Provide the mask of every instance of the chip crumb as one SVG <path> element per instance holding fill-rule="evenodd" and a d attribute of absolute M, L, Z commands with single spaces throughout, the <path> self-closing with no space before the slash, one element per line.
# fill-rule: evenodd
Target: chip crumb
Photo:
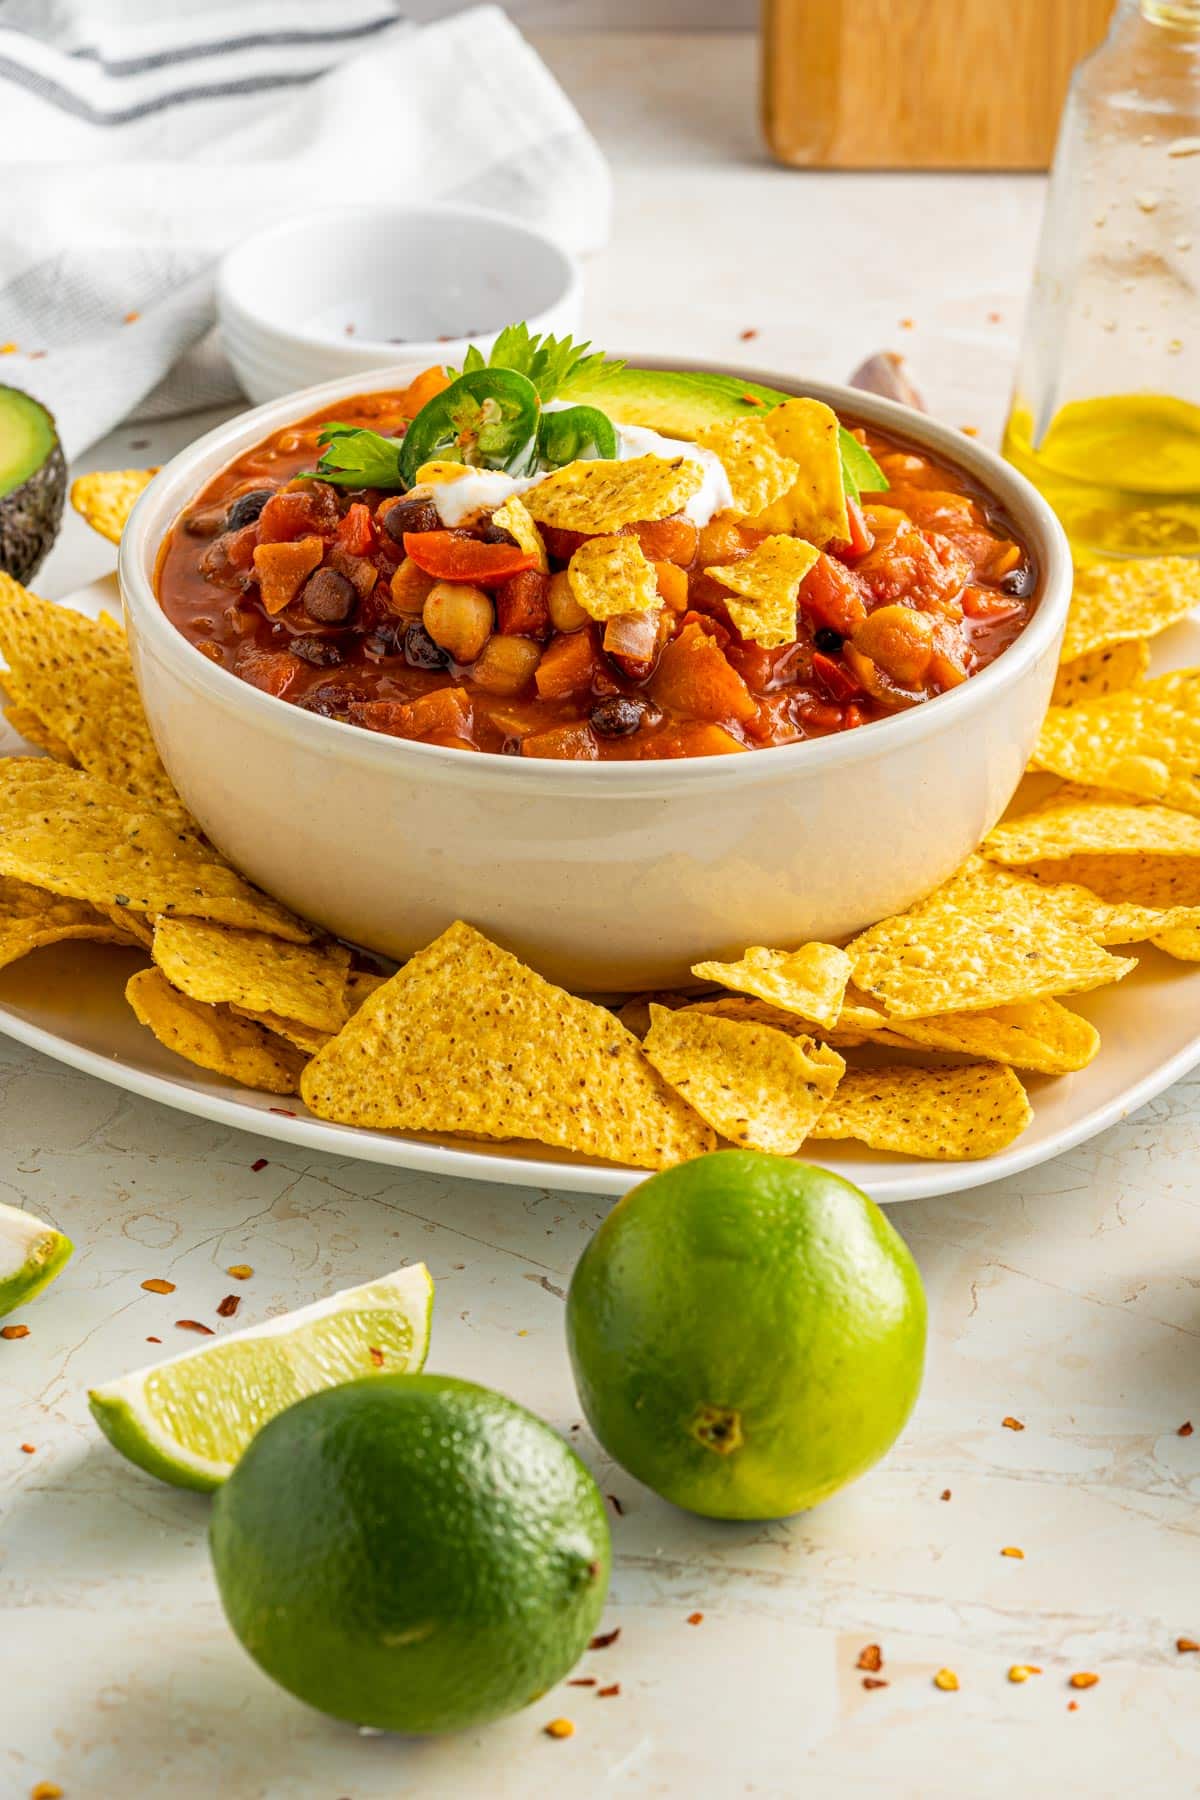
<path fill-rule="evenodd" d="M 1194 1426 L 1190 1420 L 1184 1422 L 1177 1430 L 1177 1435 L 1181 1437 L 1187 1437 L 1193 1434 Z"/>
<path fill-rule="evenodd" d="M 596 1635 L 591 1638 L 588 1646 L 589 1650 L 595 1651 L 610 1647 L 620 1636 L 621 1629 L 619 1626 L 606 1633 Z"/>
<path fill-rule="evenodd" d="M 899 328 L 906 330 L 913 330 L 915 327 L 915 321 L 910 317 L 904 317 L 899 320 Z"/>
<path fill-rule="evenodd" d="M 952 1497 L 951 1489 L 947 1488 L 940 1493 L 940 1500 L 944 1502 L 950 1501 Z"/>
<path fill-rule="evenodd" d="M 943 1691 L 959 1691 L 959 1681 L 955 1672 L 948 1668 L 941 1668 L 933 1678 L 934 1686 Z"/>
<path fill-rule="evenodd" d="M 36 1447 L 32 1444 L 24 1441 L 20 1446 L 20 1450 L 27 1455 L 31 1455 L 35 1453 Z M 1181 1640 L 1181 1646 L 1183 1641 Z"/>
<path fill-rule="evenodd" d="M 218 1315 L 223 1318 L 229 1318 L 235 1315 L 240 1305 L 240 1296 L 233 1294 L 227 1294 L 219 1303 L 216 1309 Z"/>
<path fill-rule="evenodd" d="M 240 1280 L 247 1280 L 253 1276 L 254 1270 L 249 1264 L 235 1264 L 227 1267 L 226 1272 L 230 1277 Z"/>
<path fill-rule="evenodd" d="M 1033 1665 L 1015 1664 L 1008 1669 L 1008 1681 L 1018 1684 L 1024 1682 L 1031 1676 L 1039 1675 L 1043 1672 L 1040 1666 Z"/>
<path fill-rule="evenodd" d="M 963 435 L 970 437 L 977 437 L 979 434 L 979 427 L 972 425 L 962 425 L 960 429 Z"/>
<path fill-rule="evenodd" d="M 567 1739 L 575 1734 L 575 1726 L 572 1720 L 561 1717 L 551 1721 L 543 1728 L 546 1735 L 556 1739 Z"/>
<path fill-rule="evenodd" d="M 857 1660 L 856 1667 L 860 1670 L 878 1672 L 883 1666 L 882 1648 L 877 1644 L 872 1643 L 865 1646 L 861 1651 Z"/>
<path fill-rule="evenodd" d="M 1014 1546 L 1007 1546 L 1002 1548 L 1000 1554 L 1005 1557 L 1024 1560 L 1024 1552 L 1021 1548 Z"/>
<path fill-rule="evenodd" d="M 64 1791 L 57 1783 L 47 1780 L 42 1780 L 34 1784 L 30 1791 L 30 1800 L 62 1800 Z"/>
<path fill-rule="evenodd" d="M 700 1624 L 704 1618 L 703 1612 L 697 1611 L 689 1615 L 686 1622 L 690 1625 L 695 1626 Z"/>
<path fill-rule="evenodd" d="M 1025 1429 L 1024 1423 L 1009 1414 L 1003 1418 L 1001 1422 L 1003 1427 L 1010 1430 L 1019 1432 Z"/>
<path fill-rule="evenodd" d="M 139 1285 L 146 1291 L 160 1295 L 167 1295 L 176 1291 L 176 1284 L 163 1278 L 148 1278 Z"/>
<path fill-rule="evenodd" d="M 618 1696 L 621 1690 L 619 1683 L 613 1683 L 605 1687 L 600 1687 L 597 1691 L 596 1697 L 603 1698 Z"/>
<path fill-rule="evenodd" d="M 214 1335 L 212 1328 L 200 1321 L 189 1319 L 179 1319 L 174 1322 L 177 1328 L 190 1330 L 203 1335 Z"/>
<path fill-rule="evenodd" d="M 889 1685 L 887 1680 L 878 1677 L 864 1676 L 862 1680 L 862 1684 L 863 1688 L 869 1691 L 882 1688 L 886 1688 Z"/>
<path fill-rule="evenodd" d="M 1097 1685 L 1100 1679 L 1098 1673 L 1084 1671 L 1073 1673 L 1070 1677 L 1070 1685 L 1076 1689 L 1086 1689 Z"/>
<path fill-rule="evenodd" d="M 10 1341 L 23 1338 L 29 1335 L 29 1327 L 25 1325 L 8 1325 L 0 1328 L 0 1337 Z"/>
<path fill-rule="evenodd" d="M 1200 1642 L 1187 1637 L 1181 1637 L 1176 1640 L 1176 1648 L 1177 1652 L 1182 1653 L 1195 1652 L 1200 1651 Z"/>
<path fill-rule="evenodd" d="M 8 341 L 0 344 L 0 355 L 4 355 L 15 354 L 18 350 L 18 344 L 14 341 Z"/>

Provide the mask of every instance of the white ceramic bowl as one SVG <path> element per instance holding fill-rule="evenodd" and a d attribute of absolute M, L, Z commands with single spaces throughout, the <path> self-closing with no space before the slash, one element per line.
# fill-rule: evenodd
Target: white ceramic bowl
<path fill-rule="evenodd" d="M 582 283 L 577 261 L 547 235 L 519 221 L 468 206 L 435 204 L 416 206 L 367 203 L 301 215 L 253 235 L 223 258 L 217 277 L 217 309 L 225 347 L 243 388 L 254 402 L 263 402 L 337 376 L 375 369 L 402 358 L 421 368 L 440 361 L 458 367 L 470 342 L 489 348 L 499 330 L 513 319 L 525 319 L 533 332 L 577 333 L 581 317 Z"/>
<path fill-rule="evenodd" d="M 169 462 L 140 499 L 121 543 L 120 576 L 137 678 L 162 759 L 186 803 L 221 850 L 248 875 L 301 914 L 343 937 L 399 958 L 426 943 L 457 916 L 475 923 L 555 980 L 588 992 L 684 983 L 692 962 L 759 944 L 789 946 L 811 938 L 839 938 L 914 902 L 952 872 L 996 820 L 1015 791 L 1049 700 L 1067 609 L 1072 568 L 1065 538 L 1050 509 L 1021 475 L 969 438 L 894 403 L 828 384 L 799 382 L 768 371 L 740 370 L 747 378 L 814 395 L 846 413 L 908 439 L 974 475 L 1003 505 L 1043 571 L 1039 604 L 1026 630 L 995 662 L 955 690 L 896 717 L 819 740 L 728 757 L 586 764 L 515 758 L 409 743 L 322 718 L 260 692 L 200 655 L 159 609 L 152 581 L 157 550 L 172 520 L 216 470 L 278 428 L 350 393 L 405 385 L 410 367 L 332 383 L 258 409 L 218 428 Z"/>

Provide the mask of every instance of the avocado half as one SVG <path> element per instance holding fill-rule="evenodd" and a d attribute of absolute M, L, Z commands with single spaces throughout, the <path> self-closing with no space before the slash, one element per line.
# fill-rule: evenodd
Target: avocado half
<path fill-rule="evenodd" d="M 746 416 L 759 415 L 790 397 L 783 392 L 735 377 L 712 373 L 638 369 L 629 366 L 569 385 L 565 396 L 574 403 L 595 405 L 623 424 L 649 427 L 667 436 L 692 439 L 709 426 Z"/>
<path fill-rule="evenodd" d="M 33 576 L 56 539 L 62 518 L 67 482 L 67 467 L 51 413 L 23 390 L 0 385 L 0 569 L 22 584 Z"/>

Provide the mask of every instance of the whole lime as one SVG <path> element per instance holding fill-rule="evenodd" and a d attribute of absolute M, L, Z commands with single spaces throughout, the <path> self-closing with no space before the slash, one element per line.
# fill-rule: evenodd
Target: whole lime
<path fill-rule="evenodd" d="M 405 1733 L 434 1733 L 478 1725 L 526 1706 L 566 1673 L 585 1649 L 604 1605 L 611 1545 L 602 1498 L 584 1466 L 553 1430 L 518 1405 L 491 1390 L 451 1377 L 416 1374 L 366 1378 L 317 1393 L 276 1416 L 254 1440 L 215 1499 L 210 1540 L 221 1599 L 237 1637 L 262 1668 L 296 1696 L 336 1718 Z"/>
<path fill-rule="evenodd" d="M 599 1441 L 622 1466 L 660 1495 L 693 1512 L 717 1518 L 768 1519 L 813 1506 L 870 1468 L 893 1443 L 917 1400 L 923 1365 L 927 1312 L 919 1272 L 904 1242 L 870 1198 L 836 1174 L 789 1159 L 733 1150 L 714 1153 L 655 1175 L 627 1194 L 600 1227 L 576 1267 L 567 1302 L 569 1350 L 584 1411 Z"/>

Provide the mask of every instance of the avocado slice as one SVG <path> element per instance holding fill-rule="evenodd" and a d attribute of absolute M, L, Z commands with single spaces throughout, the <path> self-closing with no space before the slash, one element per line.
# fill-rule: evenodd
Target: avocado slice
<path fill-rule="evenodd" d="M 711 425 L 761 413 L 790 397 L 781 391 L 735 377 L 696 371 L 648 370 L 625 366 L 569 382 L 562 396 L 574 402 L 596 406 L 620 423 L 651 428 L 667 436 L 692 439 Z"/>
<path fill-rule="evenodd" d="M 22 584 L 33 576 L 54 542 L 62 520 L 68 470 L 51 413 L 27 393 L 13 387 L 0 386 L 0 569 Z"/>

